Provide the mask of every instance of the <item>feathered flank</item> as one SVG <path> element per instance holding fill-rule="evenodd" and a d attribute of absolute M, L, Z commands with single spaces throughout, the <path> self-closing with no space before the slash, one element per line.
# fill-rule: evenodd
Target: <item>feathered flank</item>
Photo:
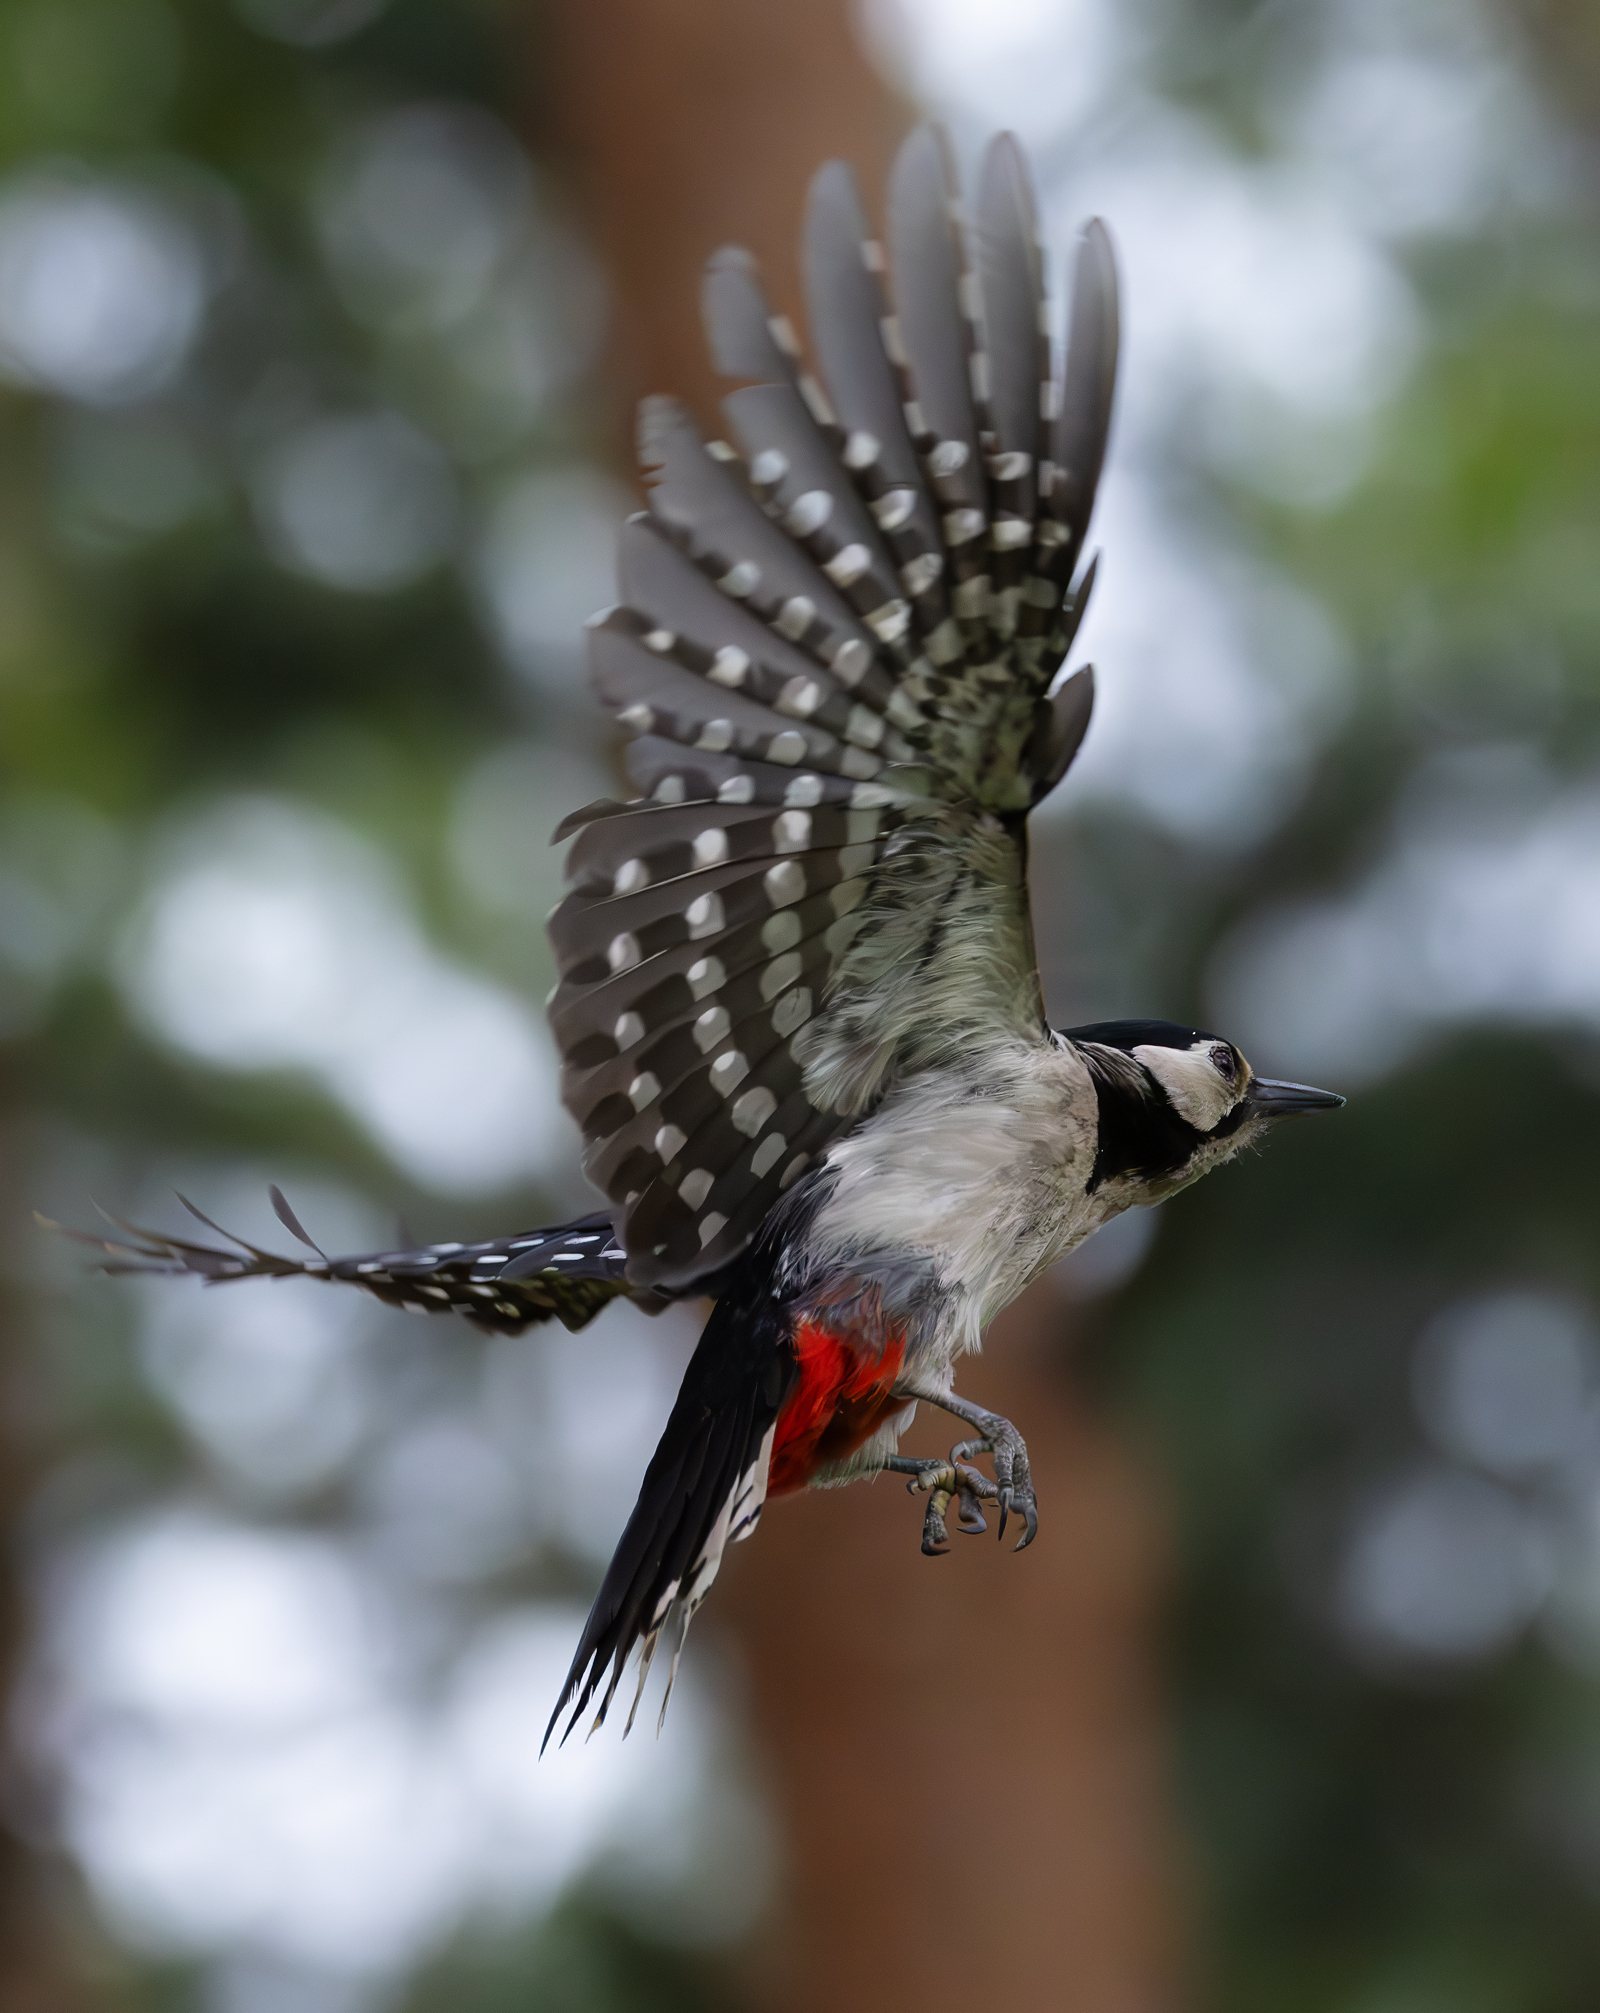
<path fill-rule="evenodd" d="M 632 1292 L 624 1276 L 625 1258 L 604 1212 L 506 1240 L 471 1244 L 444 1243 L 414 1249 L 329 1259 L 313 1242 L 276 1186 L 269 1191 L 275 1212 L 297 1239 L 319 1254 L 315 1260 L 290 1259 L 252 1246 L 214 1223 L 180 1195 L 182 1206 L 237 1249 L 230 1250 L 108 1219 L 120 1235 L 109 1239 L 37 1219 L 43 1227 L 100 1248 L 108 1255 L 99 1269 L 111 1274 L 193 1274 L 212 1286 L 245 1279 L 302 1277 L 357 1286 L 389 1305 L 414 1313 L 460 1313 L 482 1329 L 511 1334 L 555 1317 L 570 1330 L 581 1329 L 614 1299 L 625 1294 L 654 1313 L 664 1303 L 650 1295 Z"/>
<path fill-rule="evenodd" d="M 887 253 L 870 238 L 849 170 L 832 163 L 813 180 L 804 228 L 804 276 L 820 373 L 810 373 L 794 332 L 771 312 L 749 256 L 725 249 L 712 260 L 702 301 L 717 367 L 745 383 L 724 401 L 734 444 L 706 443 L 673 401 L 647 400 L 639 427 L 650 509 L 626 527 L 620 544 L 621 602 L 590 631 L 595 689 L 633 739 L 628 765 L 642 799 L 587 807 L 568 860 L 571 891 L 549 924 L 562 978 L 550 1010 L 564 1060 L 563 1097 L 585 1133 L 585 1167 L 615 1205 L 631 1283 L 671 1294 L 690 1292 L 736 1260 L 774 1208 L 912 1064 L 996 1037 L 1046 1040 L 1028 922 L 1020 818 L 1064 774 L 1087 728 L 1093 681 L 1083 674 L 1049 694 L 1087 602 L 1093 568 L 1072 588 L 1109 422 L 1116 328 L 1114 274 L 1103 230 L 1091 225 L 1078 258 L 1065 379 L 1054 385 L 1032 199 L 1020 150 L 1004 137 L 986 155 L 969 239 L 941 138 L 925 128 L 907 140 L 890 179 Z"/>

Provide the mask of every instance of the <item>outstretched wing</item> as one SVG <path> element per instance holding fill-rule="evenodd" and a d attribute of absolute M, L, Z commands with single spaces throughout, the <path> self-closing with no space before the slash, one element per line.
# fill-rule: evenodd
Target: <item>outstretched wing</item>
<path fill-rule="evenodd" d="M 562 976 L 550 1012 L 564 1060 L 563 1097 L 584 1131 L 586 1169 L 615 1205 L 630 1281 L 681 1293 L 736 1258 L 785 1189 L 899 1076 L 986 1033 L 1046 1038 L 1027 915 L 1024 814 L 1065 773 L 1089 720 L 1091 674 L 1055 682 L 1085 608 L 1094 569 L 1076 575 L 1109 425 L 1117 336 L 1114 269 L 1104 229 L 1092 222 L 1078 247 L 1064 375 L 1054 374 L 1032 203 L 1020 150 L 1004 136 L 987 152 L 972 226 L 962 223 L 940 138 L 923 128 L 902 149 L 888 193 L 888 253 L 870 237 L 849 170 L 832 163 L 813 182 L 804 238 L 805 283 L 821 381 L 806 368 L 791 329 L 770 312 L 747 254 L 719 253 L 707 274 L 704 309 L 718 366 L 747 383 L 724 402 L 735 444 L 705 442 L 676 403 L 647 401 L 639 433 L 650 507 L 623 530 L 619 605 L 592 626 L 591 673 L 601 698 L 632 736 L 628 767 L 640 800 L 593 805 L 570 821 L 569 892 L 549 924 Z"/>
<path fill-rule="evenodd" d="M 252 1278 L 307 1277 L 359 1287 L 391 1306 L 418 1313 L 459 1312 L 484 1329 L 511 1334 L 556 1317 L 570 1330 L 580 1329 L 614 1299 L 627 1295 L 654 1312 L 664 1303 L 631 1287 L 624 1274 L 625 1255 L 604 1212 L 503 1240 L 471 1244 L 450 1243 L 331 1259 L 314 1246 L 277 1188 L 270 1191 L 275 1210 L 293 1235 L 317 1254 L 310 1260 L 292 1259 L 255 1246 L 220 1227 L 180 1195 L 184 1208 L 224 1242 L 204 1243 L 108 1219 L 117 1236 L 95 1235 L 39 1220 L 45 1227 L 98 1247 L 107 1255 L 99 1269 L 111 1274 L 194 1274 L 211 1285 Z"/>

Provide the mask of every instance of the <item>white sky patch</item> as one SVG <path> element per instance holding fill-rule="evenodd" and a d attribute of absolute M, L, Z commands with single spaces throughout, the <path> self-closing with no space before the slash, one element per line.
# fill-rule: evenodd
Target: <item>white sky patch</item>
<path fill-rule="evenodd" d="M 551 833 L 568 813 L 586 803 L 618 794 L 617 776 L 584 752 L 543 739 L 502 743 L 465 773 L 453 803 L 448 840 L 451 863 L 464 891 L 481 907 L 518 920 L 519 926 L 543 938 L 543 920 L 565 891 L 563 866 L 566 848 L 551 845 Z"/>
<path fill-rule="evenodd" d="M 1300 787 L 1322 738 L 1345 704 L 1343 641 L 1318 605 L 1280 577 L 1220 546 L 1203 547 L 1191 528 L 1163 508 L 1156 487 L 1113 464 L 1092 535 L 1105 556 L 1073 661 L 1096 665 L 1096 702 L 1090 731 L 1065 786 L 1042 807 L 1041 816 L 1067 815 L 1091 798 L 1134 804 L 1146 818 L 1182 837 L 1246 844 L 1270 828 Z"/>
<path fill-rule="evenodd" d="M 479 105 L 445 101 L 407 104 L 355 122 L 335 147 L 315 201 L 314 220 L 335 286 L 351 311 L 375 330 L 385 350 L 387 376 L 422 398 L 430 426 L 467 463 L 499 462 L 592 355 L 604 321 L 604 284 L 587 247 L 540 183 L 513 132 Z"/>
<path fill-rule="evenodd" d="M 206 303 L 207 281 L 203 251 L 187 223 L 152 195 L 122 184 L 59 170 L 35 173 L 0 187 L 0 375 L 95 405 L 115 405 L 149 395 L 177 374 L 198 334 Z"/>
<path fill-rule="evenodd" d="M 1420 1421 L 1443 1452 L 1506 1480 L 1525 1484 L 1532 1477 L 1593 1472 L 1600 1449 L 1600 1340 L 1591 1308 L 1576 1300 L 1547 1291 L 1523 1289 L 1470 1298 L 1443 1309 L 1421 1337 L 1413 1362 L 1413 1393 Z"/>
<path fill-rule="evenodd" d="M 529 165 L 515 138 L 501 122 L 474 105 L 419 104 L 387 113 L 352 134 L 341 148 L 319 205 L 318 228 L 339 289 L 355 313 L 379 324 L 398 317 L 448 324 L 475 308 L 509 254 L 529 212 Z"/>
<path fill-rule="evenodd" d="M 616 552 L 618 530 L 636 501 L 621 485 L 587 467 L 529 473 L 503 490 L 489 509 L 476 541 L 471 572 L 489 628 L 507 662 L 550 695 L 569 703 L 584 692 L 581 675 L 585 622 L 617 599 Z"/>
<path fill-rule="evenodd" d="M 1285 906 L 1252 918 L 1217 951 L 1208 989 L 1216 1024 L 1228 1026 L 1259 1067 L 1286 1068 L 1345 1088 L 1395 1069 L 1442 1028 L 1471 1023 L 1529 1027 L 1571 1025 L 1600 1030 L 1600 783 L 1590 781 L 1563 791 L 1533 780 L 1531 799 L 1508 799 L 1494 789 L 1493 764 L 1486 757 L 1485 789 L 1473 794 L 1464 766 L 1443 763 L 1421 780 L 1386 856 L 1359 883 L 1337 896 Z"/>
<path fill-rule="evenodd" d="M 862 24 L 875 59 L 952 130 L 970 189 L 980 147 L 996 128 L 1016 129 L 1032 150 L 1059 331 L 1070 251 L 1084 218 L 1098 213 L 1110 225 L 1123 281 L 1124 347 L 1104 498 L 1088 540 L 1107 557 L 1076 661 L 1093 658 L 1100 674 L 1096 720 L 1064 801 L 1083 788 L 1124 801 L 1187 838 L 1228 843 L 1259 836 L 1285 808 L 1339 710 L 1343 650 L 1327 618 L 1260 567 L 1224 562 L 1160 494 L 1175 438 L 1227 476 L 1303 508 L 1325 508 L 1347 494 L 1368 463 L 1382 414 L 1416 360 L 1426 332 L 1393 246 L 1409 233 L 1464 228 L 1491 209 L 1545 200 L 1556 185 L 1555 142 L 1533 131 L 1531 100 L 1490 22 L 1473 7 L 1352 4 L 1318 11 L 1322 47 L 1304 85 L 1263 100 L 1277 154 L 1246 158 L 1204 121 L 1164 98 L 1149 59 L 1161 46 L 1160 22 L 1113 0 L 865 0 Z M 1277 604 L 1266 625 L 1255 616 L 1265 594 Z"/>
<path fill-rule="evenodd" d="M 763 1898 L 770 1862 L 759 1817 L 730 1803 L 710 1705 L 691 1658 L 662 1739 L 578 1741 L 538 1762 L 538 1746 L 582 1619 L 575 1607 L 535 1605 L 506 1613 L 470 1642 L 437 1690 L 413 1681 L 394 1615 L 342 1548 L 319 1537 L 249 1528 L 179 1504 L 122 1525 L 60 1568 L 28 1715 L 32 1733 L 63 1771 L 66 1828 L 101 1903 L 140 1947 L 197 1955 L 241 1949 L 355 1978 L 390 1975 L 474 1910 L 537 1911 L 598 1861 L 643 1904 L 675 1908 L 690 1882 L 714 1874 L 719 1907 L 743 1912 L 699 1928 L 718 1935 L 746 1926 Z"/>
<path fill-rule="evenodd" d="M 1014 130 L 1028 146 L 1042 146 L 1058 138 L 1093 109 L 1128 71 L 1145 41 L 1131 11 L 1100 0 L 865 0 L 859 14 L 869 49 L 899 87 L 947 117 L 953 113 L 986 129 Z"/>
<path fill-rule="evenodd" d="M 376 412 L 320 418 L 292 430 L 263 451 L 251 476 L 251 496 L 266 544 L 281 565 L 346 592 L 389 593 L 412 582 L 446 555 L 454 540 L 458 504 L 450 463 L 438 445 L 397 413 Z"/>
<path fill-rule="evenodd" d="M 1284 145 L 1335 190 L 1352 218 L 1385 237 L 1456 232 L 1468 228 L 1504 193 L 1530 200 L 1548 194 L 1554 176 L 1548 121 L 1513 74 L 1486 50 L 1424 53 L 1418 49 L 1358 47 L 1315 73 L 1306 95 L 1280 107 L 1279 129 Z"/>
<path fill-rule="evenodd" d="M 1142 440 L 1150 423 L 1171 424 L 1171 403 L 1241 381 L 1310 419 L 1356 415 L 1380 403 L 1395 389 L 1414 351 L 1416 335 L 1409 290 L 1382 249 L 1351 225 L 1328 189 L 1312 175 L 1288 166 L 1248 163 L 1226 152 L 1201 123 L 1162 106 L 1145 112 L 1134 131 L 1040 194 L 1046 243 L 1066 250 L 1085 215 L 1104 215 L 1118 247 L 1127 308 L 1121 416 Z"/>
<path fill-rule="evenodd" d="M 1510 1491 L 1480 1477 L 1431 1463 L 1371 1494 L 1359 1512 L 1349 1539 L 1338 1586 L 1339 1616 L 1354 1650 L 1381 1662 L 1470 1663 L 1502 1651 L 1535 1617 L 1551 1584 L 1551 1549 L 1541 1520 Z"/>
<path fill-rule="evenodd" d="M 163 1038 L 217 1066 L 241 1070 L 302 1069 L 319 1079 L 414 1179 L 442 1194 L 483 1194 L 518 1179 L 566 1171 L 576 1152 L 559 1099 L 555 1051 L 542 1020 L 511 994 L 446 960 L 427 943 L 394 876 L 375 852 L 337 822 L 280 799 L 252 798 L 223 802 L 172 835 L 151 892 L 122 949 L 118 974 L 137 1014 Z"/>
<path fill-rule="evenodd" d="M 292 1493 L 332 1480 L 356 1446 L 367 1424 L 354 1349 L 368 1315 L 355 1294 L 299 1297 L 290 1314 L 281 1298 L 263 1293 L 209 1294 L 166 1292 L 147 1301 L 140 1348 L 153 1382 L 199 1442 L 246 1483 L 269 1493 Z"/>

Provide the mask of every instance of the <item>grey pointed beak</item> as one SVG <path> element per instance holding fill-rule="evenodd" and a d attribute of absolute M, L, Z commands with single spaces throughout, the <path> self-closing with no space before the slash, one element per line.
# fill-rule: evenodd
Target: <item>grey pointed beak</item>
<path fill-rule="evenodd" d="M 1261 1079 L 1255 1079 L 1246 1096 L 1246 1103 L 1255 1112 L 1264 1117 L 1275 1119 L 1306 1112 L 1336 1109 L 1344 1105 L 1346 1101 L 1343 1095 L 1296 1083 Z"/>

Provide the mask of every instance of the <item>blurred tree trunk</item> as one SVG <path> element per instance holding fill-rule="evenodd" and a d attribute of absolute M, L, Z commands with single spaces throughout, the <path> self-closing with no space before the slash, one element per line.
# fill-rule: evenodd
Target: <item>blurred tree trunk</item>
<path fill-rule="evenodd" d="M 35 1835 L 50 1828 L 38 1804 L 43 1790 L 9 1734 L 0 1753 L 0 2013 L 85 2013 L 108 2002 L 91 1977 L 85 1947 L 95 1939 L 78 1905 L 71 1878 L 56 1856 L 37 1849 Z M 0 1697 L 10 1703 L 29 1647 L 31 1618 L 24 1583 L 22 1530 L 41 1461 L 32 1388 L 36 1370 L 26 1358 L 28 1323 L 10 1295 L 0 1302 L 0 1331 L 7 1340 L 0 1354 Z M 18 1185 L 7 1168 L 0 1195 L 12 1223 L 26 1220 Z"/>
<path fill-rule="evenodd" d="M 1028 1438 L 1041 1506 L 1041 1534 L 1025 1556 L 986 1538 L 953 1537 L 950 1556 L 927 1560 L 918 1552 L 923 1505 L 894 1480 L 774 1504 L 756 1541 L 732 1557 L 717 1591 L 751 1668 L 756 1718 L 786 1823 L 790 1857 L 784 1907 L 756 1996 L 782 2010 L 941 2003 L 950 1995 L 1068 2013 L 1144 2013 L 1176 2003 L 1180 1952 L 1152 1627 L 1163 1575 L 1160 1530 L 1144 1478 L 1075 1397 L 1061 1368 L 1062 1310 L 1046 1282 L 994 1324 L 985 1356 L 966 1365 L 960 1388 L 1018 1421 Z M 906 1447 L 934 1452 L 951 1443 L 951 1422 L 922 1408 Z"/>
<path fill-rule="evenodd" d="M 755 1544 L 734 1550 L 718 1586 L 718 1615 L 748 1661 L 756 1722 L 786 1829 L 790 1865 L 779 1917 L 747 1981 L 756 2004 L 837 2012 L 958 1993 L 1080 2013 L 1145 2013 L 1175 2000 L 1179 1940 L 1152 1635 L 1162 1576 L 1159 1523 L 1147 1488 L 1125 1454 L 1076 1399 L 1062 1370 L 1062 1304 L 1045 1285 L 995 1325 L 993 1354 L 971 1365 L 961 1388 L 1019 1421 L 1035 1458 L 1043 1512 L 1040 1541 L 1021 1559 L 987 1541 L 956 1539 L 954 1555 L 935 1562 L 919 1556 L 921 1507 L 891 1483 L 775 1504 Z M 837 153 L 855 162 L 869 206 L 876 206 L 894 147 L 912 119 L 861 57 L 842 0 L 787 7 L 772 0 L 556 0 L 544 18 L 542 131 L 555 132 L 610 273 L 616 309 L 608 372 L 623 427 L 639 394 L 672 390 L 713 420 L 718 390 L 705 359 L 697 305 L 698 268 L 719 243 L 741 241 L 760 257 L 777 305 L 798 311 L 794 253 L 805 186 L 817 164 Z M 956 1438 L 953 1422 L 922 1416 L 911 1444 L 932 1452 Z"/>
<path fill-rule="evenodd" d="M 1592 142 L 1600 126 L 1600 10 L 1592 0 L 1500 0 L 1500 10 L 1526 41 L 1546 87 L 1586 129 Z M 1589 162 L 1591 189 L 1595 181 L 1595 160 Z"/>

